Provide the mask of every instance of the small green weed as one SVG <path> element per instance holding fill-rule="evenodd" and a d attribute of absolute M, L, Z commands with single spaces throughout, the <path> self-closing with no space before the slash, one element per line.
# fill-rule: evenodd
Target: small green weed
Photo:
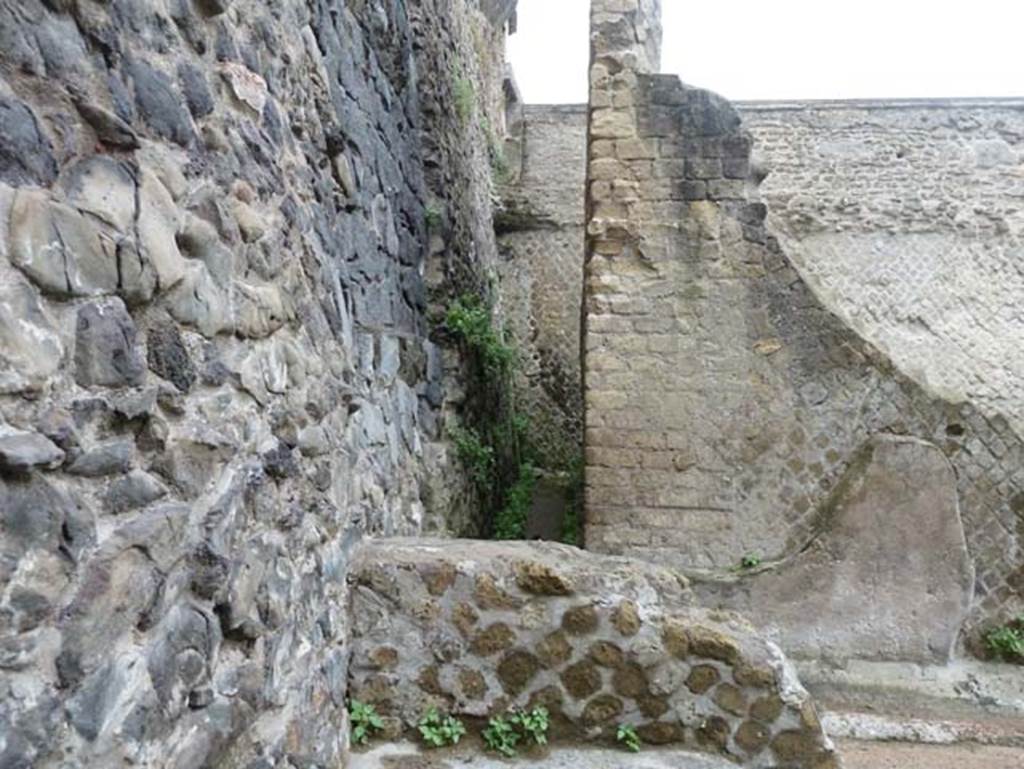
<path fill-rule="evenodd" d="M 492 372 L 504 372 L 511 368 L 515 355 L 515 350 L 504 342 L 501 336 L 493 327 L 490 309 L 478 297 L 471 295 L 464 295 L 454 300 L 448 309 L 445 318 L 445 324 L 449 331 L 478 353 L 486 368 Z"/>
<path fill-rule="evenodd" d="M 748 570 L 756 568 L 762 564 L 762 558 L 756 554 L 748 554 L 742 557 L 740 564 L 741 569 Z"/>
<path fill-rule="evenodd" d="M 515 726 L 509 719 L 500 716 L 489 719 L 487 728 L 481 734 L 488 748 L 510 758 L 516 756 L 516 748 L 520 740 L 520 735 Z"/>
<path fill-rule="evenodd" d="M 567 476 L 567 504 L 563 520 L 561 539 L 563 543 L 575 546 L 580 543 L 580 523 L 583 506 L 584 482 L 584 463 L 582 454 L 580 453 L 571 458 L 568 464 Z"/>
<path fill-rule="evenodd" d="M 990 652 L 1000 659 L 1009 660 L 1024 661 L 1024 614 L 1008 623 L 985 633 L 985 643 Z"/>
<path fill-rule="evenodd" d="M 351 742 L 357 745 L 363 745 L 367 744 L 372 734 L 383 729 L 383 721 L 373 705 L 365 704 L 356 700 L 351 700 L 349 707 L 349 713 L 351 725 Z"/>
<path fill-rule="evenodd" d="M 427 745 L 436 748 L 458 744 L 460 740 L 466 733 L 466 728 L 460 720 L 450 715 L 442 716 L 436 708 L 430 708 L 419 722 L 418 727 L 420 733 Z"/>
<path fill-rule="evenodd" d="M 520 465 L 518 478 L 509 490 L 506 499 L 506 504 L 498 513 L 495 519 L 494 540 L 520 540 L 525 538 L 527 521 L 533 502 L 533 496 L 537 478 L 536 471 L 530 463 L 524 463 Z"/>
<path fill-rule="evenodd" d="M 635 753 L 640 752 L 642 744 L 634 726 L 627 724 L 619 724 L 616 734 L 616 740 L 628 750 Z"/>
<path fill-rule="evenodd" d="M 478 486 L 485 487 L 490 483 L 494 470 L 496 461 L 494 448 L 484 443 L 476 431 L 455 425 L 450 427 L 448 431 L 455 445 L 457 454 L 460 460 L 466 468 L 470 476 Z"/>
<path fill-rule="evenodd" d="M 543 707 L 536 707 L 529 711 L 516 711 L 509 720 L 521 733 L 523 737 L 530 740 L 537 745 L 547 745 L 547 735 L 550 725 L 549 711 Z"/>
<path fill-rule="evenodd" d="M 442 220 L 442 211 L 434 204 L 428 204 L 425 210 L 425 221 L 428 231 L 435 232 L 441 228 Z"/>
<path fill-rule="evenodd" d="M 453 95 L 455 111 L 460 120 L 463 124 L 467 123 L 472 114 L 474 104 L 476 96 L 472 81 L 461 73 L 455 76 L 453 83 Z"/>

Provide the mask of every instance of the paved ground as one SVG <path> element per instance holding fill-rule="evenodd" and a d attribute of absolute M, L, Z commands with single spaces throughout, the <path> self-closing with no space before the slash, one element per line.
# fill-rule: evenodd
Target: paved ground
<path fill-rule="evenodd" d="M 453 753 L 447 751 L 420 753 L 415 746 L 408 744 L 387 744 L 353 757 L 348 769 L 515 769 L 520 766 L 535 769 L 737 769 L 736 765 L 723 759 L 680 751 L 646 750 L 636 756 L 615 750 L 559 748 L 546 755 L 526 754 L 514 761 L 505 761 L 485 753 L 477 746 Z M 957 745 L 920 745 L 901 743 L 840 741 L 840 747 L 846 769 L 1024 769 L 1024 749 L 997 746 Z"/>
<path fill-rule="evenodd" d="M 416 747 L 407 743 L 380 746 L 367 753 L 353 755 L 347 769 L 604 769 L 737 769 L 736 765 L 722 758 L 680 751 L 646 750 L 639 754 L 632 754 L 619 750 L 558 748 L 547 753 L 527 753 L 512 761 L 505 761 L 483 752 L 478 745 L 454 752 L 442 751 L 419 753 Z"/>
<path fill-rule="evenodd" d="M 962 744 L 956 745 L 917 745 L 901 743 L 840 741 L 840 748 L 846 769 L 1024 769 L 1024 749 L 1018 748 Z"/>

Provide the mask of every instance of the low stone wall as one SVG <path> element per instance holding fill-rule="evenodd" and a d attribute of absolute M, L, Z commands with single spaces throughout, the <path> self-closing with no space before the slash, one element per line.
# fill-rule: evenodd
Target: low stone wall
<path fill-rule="evenodd" d="M 490 717 L 512 708 L 542 705 L 551 710 L 554 739 L 613 740 L 618 724 L 633 724 L 644 741 L 654 744 L 680 744 L 727 754 L 746 767 L 839 767 L 839 760 L 820 726 L 815 708 L 776 646 L 761 639 L 739 615 L 695 609 L 686 580 L 675 573 L 637 561 L 588 554 L 574 548 L 550 544 L 404 540 L 380 540 L 363 545 L 351 571 L 354 635 L 350 667 L 351 697 L 373 704 L 393 722 L 393 734 L 413 727 L 430 706 L 461 716 Z"/>

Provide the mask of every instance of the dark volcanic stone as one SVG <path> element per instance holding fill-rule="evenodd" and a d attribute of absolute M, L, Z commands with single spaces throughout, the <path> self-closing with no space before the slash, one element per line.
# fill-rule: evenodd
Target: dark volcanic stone
<path fill-rule="evenodd" d="M 197 119 L 207 116 L 214 111 L 214 102 L 204 75 L 199 69 L 184 62 L 178 69 L 178 76 L 186 102 L 191 113 Z"/>
<path fill-rule="evenodd" d="M 108 145 L 130 149 L 137 148 L 139 144 L 138 138 L 131 126 L 115 114 L 95 105 L 82 101 L 76 101 L 75 106 L 82 118 L 92 127 L 100 141 Z"/>
<path fill-rule="evenodd" d="M 132 440 L 115 440 L 97 446 L 78 455 L 67 468 L 67 472 L 76 475 L 88 477 L 98 477 L 127 472 L 131 466 L 134 453 L 134 446 Z"/>
<path fill-rule="evenodd" d="M 76 327 L 75 376 L 76 382 L 83 387 L 98 385 L 112 387 L 129 386 L 141 383 L 145 375 L 145 366 L 136 343 L 136 327 L 119 298 L 101 302 L 86 304 L 78 312 Z"/>
<path fill-rule="evenodd" d="M 0 435 L 0 471 L 22 473 L 37 467 L 50 467 L 62 462 L 65 453 L 48 438 L 37 433 L 25 433 Z"/>
<path fill-rule="evenodd" d="M 142 60 L 132 59 L 127 66 L 134 85 L 136 106 L 144 122 L 158 135 L 184 146 L 191 145 L 195 136 L 189 115 L 166 75 L 158 71 Z"/>
<path fill-rule="evenodd" d="M 13 186 L 30 185 L 49 186 L 56 178 L 58 169 L 49 140 L 44 136 L 32 111 L 23 103 L 0 96 L 0 180 Z"/>
<path fill-rule="evenodd" d="M 291 449 L 283 443 L 279 442 L 277 446 L 263 455 L 264 468 L 268 475 L 275 478 L 282 479 L 297 476 L 299 469 L 295 457 Z"/>
<path fill-rule="evenodd" d="M 185 393 L 190 390 L 197 377 L 195 367 L 176 326 L 171 323 L 164 323 L 151 328 L 147 336 L 147 357 L 150 370 L 175 385 L 179 391 Z"/>
<path fill-rule="evenodd" d="M 107 492 L 105 499 L 107 511 L 113 513 L 120 513 L 144 507 L 166 495 L 167 489 L 161 482 L 152 476 L 142 471 L 134 471 L 124 477 L 113 482 Z"/>
<path fill-rule="evenodd" d="M 96 541 L 93 518 L 72 499 L 38 475 L 34 474 L 25 480 L 0 481 L 0 562 L 8 553 L 16 559 L 32 548 L 39 548 L 53 552 L 63 552 L 75 561 L 83 549 Z"/>

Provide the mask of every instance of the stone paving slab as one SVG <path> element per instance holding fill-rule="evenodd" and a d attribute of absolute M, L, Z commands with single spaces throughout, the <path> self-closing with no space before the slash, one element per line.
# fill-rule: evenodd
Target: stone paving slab
<path fill-rule="evenodd" d="M 902 743 L 857 742 L 843 741 L 840 745 L 840 753 L 843 759 L 845 769 L 1021 769 L 1024 765 L 1024 749 L 1020 748 L 969 744 L 947 745 L 921 745 Z"/>
<path fill-rule="evenodd" d="M 639 754 L 629 754 L 621 750 L 593 748 L 557 748 L 541 756 L 531 755 L 513 760 L 506 760 L 481 751 L 480 746 L 470 745 L 455 751 L 424 751 L 413 743 L 398 743 L 379 746 L 368 752 L 353 755 L 349 760 L 348 769 L 507 769 L 511 767 L 529 767 L 533 769 L 737 769 L 735 764 L 721 757 L 676 750 L 645 750 Z"/>

